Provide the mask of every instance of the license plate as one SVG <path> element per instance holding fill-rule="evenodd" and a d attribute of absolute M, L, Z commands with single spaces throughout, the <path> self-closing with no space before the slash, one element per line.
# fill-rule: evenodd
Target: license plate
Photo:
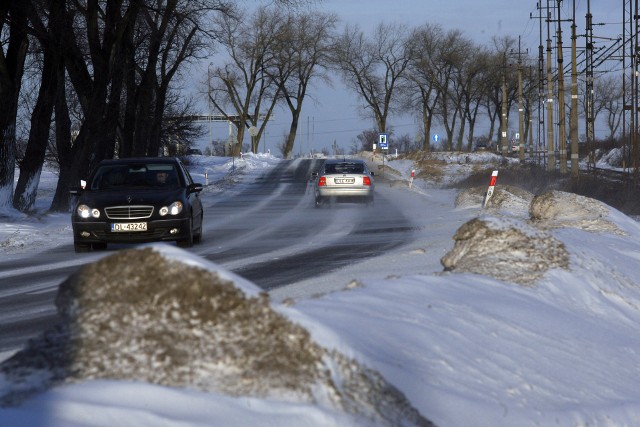
<path fill-rule="evenodd" d="M 353 184 L 355 181 L 355 179 L 353 178 L 335 178 L 334 181 L 337 184 Z"/>
<path fill-rule="evenodd" d="M 130 232 L 147 231 L 147 222 L 138 222 L 136 223 L 111 223 L 111 232 Z"/>

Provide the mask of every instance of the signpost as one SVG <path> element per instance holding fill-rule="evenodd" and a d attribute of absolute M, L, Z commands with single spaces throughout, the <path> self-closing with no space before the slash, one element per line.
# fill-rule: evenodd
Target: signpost
<path fill-rule="evenodd" d="M 483 208 L 486 208 L 488 204 L 489 200 L 492 196 L 494 192 L 494 188 L 496 183 L 498 174 L 498 170 L 493 170 L 489 186 L 483 202 Z"/>
<path fill-rule="evenodd" d="M 379 133 L 379 139 L 378 144 L 381 150 L 388 150 L 388 134 L 384 133 Z M 384 174 L 384 166 L 385 154 L 383 151 L 382 156 L 382 168 Z"/>

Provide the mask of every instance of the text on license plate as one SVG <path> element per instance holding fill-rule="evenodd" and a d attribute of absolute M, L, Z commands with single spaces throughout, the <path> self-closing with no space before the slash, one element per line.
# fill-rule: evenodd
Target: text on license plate
<path fill-rule="evenodd" d="M 138 222 L 136 223 L 111 223 L 111 232 L 128 232 L 147 231 L 147 222 Z"/>
<path fill-rule="evenodd" d="M 355 179 L 353 178 L 335 178 L 334 181 L 337 184 L 353 184 L 355 181 Z"/>

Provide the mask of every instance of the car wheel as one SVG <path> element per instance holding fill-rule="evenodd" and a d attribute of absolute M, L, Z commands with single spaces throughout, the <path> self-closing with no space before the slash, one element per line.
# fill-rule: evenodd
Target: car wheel
<path fill-rule="evenodd" d="M 189 221 L 188 228 L 187 226 L 188 231 L 187 236 L 183 239 L 179 240 L 176 242 L 179 247 L 184 248 L 189 248 L 193 246 L 194 240 L 193 225 L 193 221 L 191 218 Z"/>
<path fill-rule="evenodd" d="M 82 253 L 89 252 L 91 248 L 91 245 L 89 244 L 83 244 L 75 242 L 74 243 L 74 249 L 76 253 Z"/>
<path fill-rule="evenodd" d="M 318 197 L 316 197 L 315 200 L 315 207 L 317 208 L 321 208 L 323 206 L 324 202 L 322 198 Z"/>
<path fill-rule="evenodd" d="M 203 219 L 201 214 L 200 220 L 200 224 L 199 228 L 195 234 L 194 233 L 193 239 L 194 243 L 198 244 L 201 243 L 202 239 L 203 225 Z"/>

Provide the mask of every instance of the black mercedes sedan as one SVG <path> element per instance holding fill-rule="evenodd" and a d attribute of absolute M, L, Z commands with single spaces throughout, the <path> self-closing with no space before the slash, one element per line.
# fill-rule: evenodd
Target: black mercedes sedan
<path fill-rule="evenodd" d="M 187 170 L 178 158 L 163 157 L 161 158 L 127 158 L 101 161 L 92 172 L 86 182 L 81 182 L 81 187 L 71 189 L 72 196 L 76 196 L 71 218 L 74 240 L 74 247 L 76 252 L 105 249 L 109 243 L 138 243 L 158 241 L 175 241 L 181 247 L 190 247 L 201 240 L 203 225 L 203 207 L 199 197 L 204 185 L 195 183 Z"/>

